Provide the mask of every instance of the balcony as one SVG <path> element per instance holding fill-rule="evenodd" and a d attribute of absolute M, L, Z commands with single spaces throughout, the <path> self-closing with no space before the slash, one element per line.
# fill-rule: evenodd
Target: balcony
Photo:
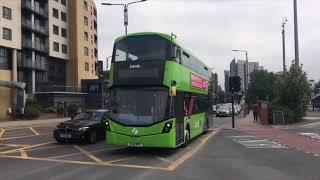
<path fill-rule="evenodd" d="M 23 1 L 22 2 L 22 9 L 27 10 L 30 12 L 31 12 L 43 18 L 48 19 L 48 10 L 44 8 L 38 6 L 32 5 L 32 3 L 25 0 Z"/>
<path fill-rule="evenodd" d="M 22 47 L 25 48 L 35 50 L 39 52 L 46 53 L 46 55 L 49 51 L 48 45 L 47 47 L 46 45 L 39 43 L 41 44 L 36 44 L 32 43 L 32 40 L 30 39 L 23 39 L 22 42 Z"/>
<path fill-rule="evenodd" d="M 27 20 L 23 19 L 22 22 L 22 27 L 30 31 L 32 31 L 38 34 L 39 35 L 48 36 L 48 31 L 46 27 L 36 24 L 35 24 L 34 28 L 31 21 L 29 20 Z"/>
<path fill-rule="evenodd" d="M 36 70 L 41 71 L 46 71 L 45 63 L 40 63 L 32 62 L 32 59 L 31 58 L 23 57 L 19 57 L 18 60 L 18 67 L 21 68 Z"/>

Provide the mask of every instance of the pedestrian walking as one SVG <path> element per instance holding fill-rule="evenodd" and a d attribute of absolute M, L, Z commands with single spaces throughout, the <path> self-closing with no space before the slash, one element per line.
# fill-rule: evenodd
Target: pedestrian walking
<path fill-rule="evenodd" d="M 258 114 L 259 108 L 258 104 L 253 104 L 252 107 L 253 114 L 254 118 L 254 122 L 258 122 Z"/>

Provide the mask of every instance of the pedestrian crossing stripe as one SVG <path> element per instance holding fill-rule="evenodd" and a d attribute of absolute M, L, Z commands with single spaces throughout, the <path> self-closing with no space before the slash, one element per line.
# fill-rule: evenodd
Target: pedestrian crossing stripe
<path fill-rule="evenodd" d="M 297 133 L 300 135 L 309 137 L 313 139 L 320 140 L 320 135 L 315 133 L 311 133 L 307 132 L 309 133 Z"/>
<path fill-rule="evenodd" d="M 229 138 L 247 148 L 258 149 L 262 149 L 262 148 L 266 149 L 277 148 L 287 148 L 287 147 L 278 143 L 265 139 L 261 139 L 255 136 L 248 135 L 245 135 L 241 136 L 229 136 Z"/>

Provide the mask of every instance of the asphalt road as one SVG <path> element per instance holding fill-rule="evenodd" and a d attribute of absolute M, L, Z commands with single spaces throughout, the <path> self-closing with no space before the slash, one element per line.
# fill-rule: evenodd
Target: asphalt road
<path fill-rule="evenodd" d="M 300 179 L 307 180 L 320 180 L 319 168 L 320 158 L 297 149 L 258 136 L 244 130 L 220 130 L 223 124 L 231 122 L 231 118 L 216 118 L 214 124 L 216 128 L 194 140 L 187 148 L 174 150 L 158 149 L 135 149 L 113 146 L 100 142 L 94 145 L 76 144 L 68 144 L 62 145 L 54 142 L 51 133 L 53 126 L 25 128 L 12 130 L 7 129 L 2 135 L 0 143 L 0 180 L 14 180 L 21 179 L 25 180 L 42 179 L 99 179 L 162 180 L 192 179 L 197 180 L 215 179 L 220 180 L 296 180 Z M 312 127 L 301 127 L 286 129 L 282 131 L 296 134 L 307 132 L 312 132 L 320 135 L 319 126 Z"/>

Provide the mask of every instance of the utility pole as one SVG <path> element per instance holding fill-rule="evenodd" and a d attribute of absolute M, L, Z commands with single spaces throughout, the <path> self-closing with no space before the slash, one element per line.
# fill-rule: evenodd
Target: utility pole
<path fill-rule="evenodd" d="M 282 36 L 283 52 L 283 73 L 287 72 L 286 71 L 286 52 L 285 37 L 285 26 L 287 22 L 287 18 L 285 17 L 283 21 L 282 28 Z"/>
<path fill-rule="evenodd" d="M 300 65 L 299 52 L 299 39 L 298 26 L 298 22 L 297 7 L 297 0 L 294 0 L 294 27 L 295 43 L 295 65 L 298 66 Z"/>

